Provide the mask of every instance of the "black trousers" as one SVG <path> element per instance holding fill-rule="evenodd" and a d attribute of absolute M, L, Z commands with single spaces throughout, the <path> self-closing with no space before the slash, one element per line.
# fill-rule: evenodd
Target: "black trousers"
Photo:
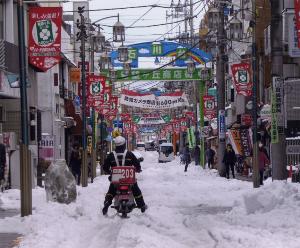
<path fill-rule="evenodd" d="M 142 193 L 137 183 L 136 183 L 132 185 L 131 189 L 136 202 L 138 208 L 140 208 L 144 206 L 145 204 L 142 194 Z M 105 206 L 106 204 L 111 205 L 112 203 L 112 201 L 116 194 L 117 189 L 115 185 L 111 183 L 109 187 L 108 191 L 105 197 L 105 203 L 104 201 Z"/>
<path fill-rule="evenodd" d="M 229 179 L 230 170 L 231 168 L 232 173 L 232 177 L 235 178 L 234 169 L 234 164 L 225 164 L 226 170 L 226 178 Z"/>
<path fill-rule="evenodd" d="M 208 168 L 211 169 L 211 165 L 213 164 L 213 159 L 208 159 L 207 163 L 208 161 Z"/>
<path fill-rule="evenodd" d="M 264 175 L 264 170 L 261 170 L 260 168 L 259 172 L 260 176 L 260 185 L 263 185 Z"/>

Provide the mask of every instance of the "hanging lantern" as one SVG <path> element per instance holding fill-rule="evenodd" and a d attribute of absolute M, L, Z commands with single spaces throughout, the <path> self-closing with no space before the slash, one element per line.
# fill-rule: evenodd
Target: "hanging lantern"
<path fill-rule="evenodd" d="M 159 65 L 160 63 L 159 59 L 157 58 L 159 57 L 156 57 L 154 63 L 155 65 Z"/>
<path fill-rule="evenodd" d="M 111 57 L 106 53 L 105 53 L 101 55 L 99 63 L 100 71 L 106 70 L 110 70 L 110 69 L 112 66 L 111 61 Z"/>
<path fill-rule="evenodd" d="M 210 74 L 209 73 L 209 69 L 207 68 L 202 68 L 200 74 L 201 72 L 201 79 L 205 81 L 209 79 Z"/>
<path fill-rule="evenodd" d="M 98 52 L 102 52 L 105 45 L 105 37 L 100 31 L 100 29 L 97 34 L 94 36 L 93 37 L 94 47 L 94 51 L 100 53 Z"/>
<path fill-rule="evenodd" d="M 113 27 L 113 41 L 116 42 L 124 42 L 125 40 L 125 27 L 119 20 L 119 14 L 118 16 L 118 20 Z"/>
<path fill-rule="evenodd" d="M 180 0 L 179 0 L 177 5 L 175 9 L 177 13 L 177 14 L 185 12 L 184 11 L 183 5 L 182 5 Z"/>
<path fill-rule="evenodd" d="M 130 62 L 126 61 L 128 62 L 124 62 L 123 65 L 124 74 L 127 76 L 130 74 L 131 68 Z"/>
<path fill-rule="evenodd" d="M 187 69 L 188 74 L 191 75 L 194 73 L 195 69 L 195 63 L 190 59 L 186 61 Z"/>
<path fill-rule="evenodd" d="M 114 68 L 110 68 L 109 73 L 109 78 L 112 82 L 116 80 L 116 70 Z"/>
<path fill-rule="evenodd" d="M 126 62 L 128 59 L 128 47 L 124 46 L 120 46 L 118 49 L 118 60 L 121 62 Z"/>
<path fill-rule="evenodd" d="M 230 39 L 234 40 L 238 40 L 242 39 L 243 33 L 243 27 L 242 23 L 239 19 L 235 17 L 235 18 L 232 19 L 229 24 L 230 35 Z"/>
<path fill-rule="evenodd" d="M 210 10 L 209 8 L 208 15 L 208 25 L 210 30 L 217 30 L 219 22 L 220 22 L 220 15 L 221 17 L 220 10 L 217 8 L 211 8 Z"/>

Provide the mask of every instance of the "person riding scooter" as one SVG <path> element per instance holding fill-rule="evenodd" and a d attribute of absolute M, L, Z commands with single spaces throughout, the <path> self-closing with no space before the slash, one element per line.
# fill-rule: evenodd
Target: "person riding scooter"
<path fill-rule="evenodd" d="M 125 137 L 119 136 L 114 139 L 115 145 L 115 152 L 112 152 L 109 154 L 104 162 L 103 169 L 106 174 L 111 174 L 111 168 L 117 166 L 117 164 L 121 164 L 125 155 L 125 161 L 124 166 L 135 166 L 136 172 L 140 172 L 141 170 L 140 162 L 138 160 L 132 152 L 126 150 L 126 142 Z M 142 213 L 147 209 L 147 205 L 145 203 L 143 198 L 142 193 L 136 182 L 132 187 L 132 192 L 134 196 L 137 207 L 140 208 Z M 109 207 L 112 203 L 113 199 L 116 194 L 116 188 L 114 184 L 110 183 L 110 185 L 104 201 L 104 206 L 102 210 L 103 215 L 106 215 Z M 120 163 L 116 163 L 115 154 L 119 162 Z"/>

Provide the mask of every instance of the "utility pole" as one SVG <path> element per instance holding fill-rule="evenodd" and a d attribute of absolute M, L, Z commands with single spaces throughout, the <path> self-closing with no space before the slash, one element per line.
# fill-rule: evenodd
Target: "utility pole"
<path fill-rule="evenodd" d="M 282 1 L 274 0 L 270 0 L 271 6 L 271 45 L 272 67 L 272 74 L 273 80 L 277 77 L 281 83 L 276 86 L 273 83 L 273 93 L 276 87 L 283 87 L 283 44 L 282 40 L 283 38 L 282 15 L 281 15 L 283 8 Z M 271 148 L 272 176 L 273 180 L 284 180 L 287 178 L 286 167 L 286 157 L 284 125 L 284 121 L 282 121 L 283 107 L 281 107 L 281 110 L 277 110 L 275 116 L 277 120 L 278 126 L 278 142 L 272 143 Z M 281 95 L 281 106 L 283 105 L 283 95 Z"/>
<path fill-rule="evenodd" d="M 85 51 L 85 44 L 88 37 L 86 31 L 85 19 L 83 15 L 84 11 L 84 7 L 78 7 L 78 12 L 80 15 L 80 23 L 77 23 L 78 27 L 80 31 L 77 35 L 77 40 L 81 40 L 81 71 L 82 93 L 82 148 L 83 148 L 82 152 L 81 177 L 82 187 L 87 187 L 88 181 L 88 177 L 87 156 L 87 150 L 86 129 L 86 84 Z"/>
<path fill-rule="evenodd" d="M 217 40 L 218 52 L 216 64 L 216 79 L 217 83 L 218 101 L 218 128 L 219 132 L 218 155 L 218 171 L 220 176 L 225 177 L 225 166 L 222 162 L 225 150 L 225 139 L 226 135 L 225 118 L 225 65 L 224 61 L 225 57 L 225 41 L 224 18 L 224 4 L 220 2 L 218 6 L 219 12 L 219 16 L 220 16 L 218 24 L 217 33 Z"/>
<path fill-rule="evenodd" d="M 21 133 L 20 156 L 20 180 L 21 202 L 21 217 L 27 216 L 32 214 L 32 183 L 30 153 L 29 149 L 28 120 L 27 92 L 26 71 L 26 61 L 27 57 L 25 53 L 26 53 L 25 40 L 24 17 L 24 8 L 22 0 L 18 0 L 17 6 L 18 18 L 18 31 L 19 59 L 20 81 L 20 99 L 21 121 Z"/>
<path fill-rule="evenodd" d="M 253 186 L 254 188 L 258 188 L 260 186 L 259 173 L 258 149 L 257 134 L 257 70 L 256 49 L 257 51 L 256 44 L 256 0 L 252 0 L 252 20 L 250 23 L 252 27 L 253 31 L 252 32 L 252 59 L 253 81 L 253 90 L 252 94 L 253 98 L 253 111 L 252 115 L 253 121 L 253 127 L 252 125 L 253 131 L 253 163 Z"/>
<path fill-rule="evenodd" d="M 96 116 L 95 109 L 93 106 L 92 110 L 92 114 L 91 118 L 92 124 L 92 141 L 91 160 L 91 182 L 93 182 L 93 180 L 96 176 L 96 166 L 97 168 L 96 159 Z M 94 75 L 95 71 L 94 57 L 95 47 L 95 40 L 93 36 L 91 39 L 91 71 Z"/>

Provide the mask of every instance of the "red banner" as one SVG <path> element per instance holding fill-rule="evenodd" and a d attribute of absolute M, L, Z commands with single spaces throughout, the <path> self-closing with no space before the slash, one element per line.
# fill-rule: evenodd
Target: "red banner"
<path fill-rule="evenodd" d="M 216 117 L 216 113 L 215 100 L 214 96 L 206 95 L 204 97 L 203 95 L 204 111 L 204 116 L 205 116 L 210 120 L 211 120 Z"/>
<path fill-rule="evenodd" d="M 236 89 L 237 93 L 245 96 L 251 96 L 252 94 L 252 88 L 253 84 L 251 78 L 251 74 L 250 69 L 251 67 L 249 63 L 242 63 L 238 64 L 235 64 L 231 66 L 232 73 L 233 77 L 234 85 Z"/>
<path fill-rule="evenodd" d="M 41 70 L 45 72 L 60 62 L 61 58 L 61 37 L 62 15 L 62 7 L 30 7 L 29 10 L 29 51 L 29 61 L 32 65 Z"/>
<path fill-rule="evenodd" d="M 300 0 L 294 0 L 295 17 L 295 21 L 297 33 L 298 42 L 298 46 L 300 49 Z"/>

